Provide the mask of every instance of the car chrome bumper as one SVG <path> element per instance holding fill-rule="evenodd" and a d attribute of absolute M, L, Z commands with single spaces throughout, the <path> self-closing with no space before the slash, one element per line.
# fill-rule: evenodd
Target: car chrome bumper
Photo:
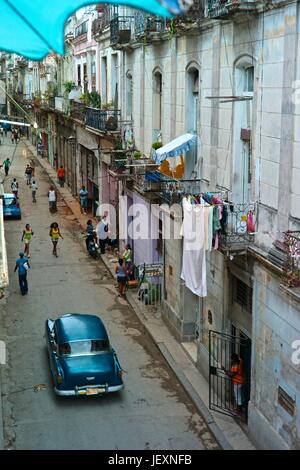
<path fill-rule="evenodd" d="M 60 390 L 55 387 L 54 388 L 56 394 L 60 396 L 89 396 L 87 393 L 84 393 L 87 389 L 92 388 L 104 388 L 99 385 L 99 386 L 88 387 L 84 387 L 80 389 L 76 390 L 72 389 L 73 390 Z M 115 386 L 110 386 L 106 388 L 105 392 L 99 393 L 90 396 L 94 396 L 104 395 L 107 393 L 112 393 L 117 392 L 123 389 L 124 388 L 124 384 L 119 385 Z"/>

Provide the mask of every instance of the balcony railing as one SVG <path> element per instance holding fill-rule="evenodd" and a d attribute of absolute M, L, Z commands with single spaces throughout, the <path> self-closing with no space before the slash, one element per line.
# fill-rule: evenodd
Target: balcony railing
<path fill-rule="evenodd" d="M 175 23 L 182 22 L 199 21 L 204 18 L 205 8 L 205 0 L 194 0 L 192 5 L 190 8 L 184 15 L 180 15 L 175 18 Z"/>
<path fill-rule="evenodd" d="M 237 250 L 246 248 L 250 244 L 254 242 L 257 220 L 256 222 L 257 204 L 255 203 L 225 203 L 223 206 L 223 211 L 226 211 L 225 217 L 223 217 L 221 224 L 221 247 L 226 250 Z"/>
<path fill-rule="evenodd" d="M 104 132 L 115 132 L 120 130 L 121 111 L 116 109 L 106 110 L 102 110 L 88 107 L 82 104 L 77 102 L 73 102 L 71 106 L 70 113 L 73 118 L 78 120 L 84 123 L 88 127 Z"/>
<path fill-rule="evenodd" d="M 55 109 L 62 112 L 63 114 L 67 114 L 67 116 L 70 112 L 70 100 L 66 98 L 59 96 L 57 97 L 55 97 Z"/>
<path fill-rule="evenodd" d="M 135 15 L 134 20 L 134 33 L 136 38 L 142 37 L 146 35 L 151 35 L 151 33 L 165 33 L 168 29 L 168 21 L 164 18 L 156 16 L 146 14 L 143 12 L 138 11 Z"/>
<path fill-rule="evenodd" d="M 293 288 L 300 287 L 300 231 L 287 231 L 284 235 L 284 244 L 286 256 L 286 260 L 283 271 L 283 284 L 288 287 Z"/>
<path fill-rule="evenodd" d="M 110 41 L 111 45 L 124 44 L 129 43 L 131 39 L 131 34 L 133 19 L 133 17 L 127 16 L 117 16 L 111 20 L 110 25 Z"/>
<path fill-rule="evenodd" d="M 241 0 L 208 0 L 208 17 L 215 19 L 225 19 L 230 18 L 233 14 L 238 13 L 242 14 L 243 13 L 247 14 L 250 12 L 255 12 L 257 8 L 259 2 L 255 0 L 251 1 Z"/>
<path fill-rule="evenodd" d="M 113 11 L 115 11 L 110 7 L 112 6 L 105 6 L 102 11 L 101 16 L 93 21 L 92 26 L 92 32 L 95 36 L 96 35 L 103 32 L 105 28 L 106 28 L 110 25 L 110 21 L 111 21 L 114 15 Z"/>

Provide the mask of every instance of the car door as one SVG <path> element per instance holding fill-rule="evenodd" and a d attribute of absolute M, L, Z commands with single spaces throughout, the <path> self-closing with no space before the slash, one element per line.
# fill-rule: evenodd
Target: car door
<path fill-rule="evenodd" d="M 57 334 L 55 325 L 55 321 L 54 324 L 52 328 L 52 330 L 49 330 L 48 339 L 48 349 L 50 364 L 50 368 L 55 381 L 59 370 L 58 345 L 57 342 Z"/>

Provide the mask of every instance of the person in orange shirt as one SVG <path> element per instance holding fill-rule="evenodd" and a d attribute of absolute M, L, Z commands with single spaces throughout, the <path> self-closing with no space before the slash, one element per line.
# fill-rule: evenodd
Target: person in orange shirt
<path fill-rule="evenodd" d="M 234 398 L 235 410 L 237 414 L 241 414 L 242 410 L 242 406 L 244 401 L 243 396 L 243 387 L 245 383 L 245 377 L 242 358 L 240 358 L 238 354 L 234 353 L 231 356 L 231 368 L 228 372 L 223 366 L 223 369 L 227 375 L 231 378 L 232 382 Z"/>
<path fill-rule="evenodd" d="M 64 187 L 65 177 L 65 170 L 63 166 L 61 165 L 57 172 L 57 176 L 59 181 L 60 187 Z"/>

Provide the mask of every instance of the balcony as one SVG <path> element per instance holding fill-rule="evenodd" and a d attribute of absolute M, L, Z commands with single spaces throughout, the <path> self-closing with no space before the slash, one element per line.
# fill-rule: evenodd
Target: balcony
<path fill-rule="evenodd" d="M 76 119 L 85 124 L 85 126 L 102 132 L 119 132 L 120 130 L 121 111 L 116 109 L 104 110 L 93 108 L 88 107 L 82 104 L 77 102 L 73 102 L 70 109 L 70 114 L 72 118 Z"/>
<path fill-rule="evenodd" d="M 136 39 L 145 37 L 145 35 L 149 39 L 154 39 L 156 36 L 166 32 L 169 30 L 169 22 L 164 18 L 156 16 L 146 14 L 142 12 L 138 11 L 134 17 L 134 34 Z"/>
<path fill-rule="evenodd" d="M 254 243 L 255 232 L 257 223 L 256 219 L 257 209 L 257 203 L 232 203 L 230 202 L 223 205 L 223 209 L 226 208 L 227 215 L 221 220 L 221 249 L 228 252 L 235 251 L 242 251 L 247 249 L 248 245 Z"/>
<path fill-rule="evenodd" d="M 184 15 L 180 15 L 175 18 L 174 21 L 176 25 L 184 25 L 184 23 L 193 23 L 193 22 L 197 23 L 203 19 L 205 15 L 205 0 L 193 0 L 193 4 L 190 8 Z"/>
<path fill-rule="evenodd" d="M 111 20 L 110 25 L 110 42 L 113 47 L 119 44 L 122 45 L 129 43 L 131 39 L 131 30 L 133 21 L 133 17 L 117 16 Z"/>
<path fill-rule="evenodd" d="M 283 268 L 283 283 L 286 287 L 293 288 L 300 288 L 300 231 L 288 231 L 284 233 L 284 244 L 286 256 L 286 261 Z"/>
<path fill-rule="evenodd" d="M 112 21 L 112 12 L 113 12 L 110 6 L 105 6 L 102 11 L 101 16 L 93 21 L 92 26 L 92 34 L 95 36 L 101 34 L 110 24 L 111 19 Z"/>
<path fill-rule="evenodd" d="M 43 109 L 49 109 L 54 110 L 55 108 L 55 97 L 51 97 L 53 96 L 49 97 L 42 97 L 40 103 L 40 107 Z"/>
<path fill-rule="evenodd" d="M 55 97 L 55 109 L 63 113 L 64 114 L 69 115 L 70 111 L 70 100 L 66 98 L 62 97 L 58 96 L 60 97 Z"/>
<path fill-rule="evenodd" d="M 109 165 L 109 171 L 110 175 L 117 179 L 123 180 L 130 179 L 131 179 L 130 170 L 129 166 L 128 165 L 128 152 L 121 150 L 115 150 L 110 153 L 110 158 L 108 163 Z M 105 161 L 105 158 L 103 158 L 103 161 Z"/>
<path fill-rule="evenodd" d="M 239 0 L 208 0 L 208 4 L 207 17 L 214 19 L 228 19 L 237 14 L 242 15 L 246 14 L 253 13 L 257 10 L 258 4 L 262 4 L 256 0 L 251 1 Z"/>

